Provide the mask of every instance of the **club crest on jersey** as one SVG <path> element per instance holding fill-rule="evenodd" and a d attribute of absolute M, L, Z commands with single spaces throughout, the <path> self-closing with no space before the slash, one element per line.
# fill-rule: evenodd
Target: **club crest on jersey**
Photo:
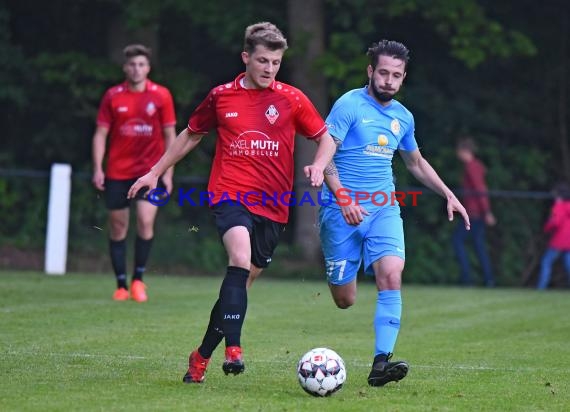
<path fill-rule="evenodd" d="M 394 133 L 394 135 L 399 135 L 400 131 L 400 124 L 398 120 L 399 119 L 393 119 L 390 125 L 392 133 Z"/>
<path fill-rule="evenodd" d="M 274 124 L 278 117 L 279 117 L 279 113 L 274 105 L 270 105 L 265 113 L 266 118 L 267 118 L 270 123 L 270 124 Z"/>
<path fill-rule="evenodd" d="M 146 112 L 149 116 L 153 116 L 156 111 L 156 107 L 154 103 L 153 102 L 149 102 L 147 105 L 145 110 Z"/>

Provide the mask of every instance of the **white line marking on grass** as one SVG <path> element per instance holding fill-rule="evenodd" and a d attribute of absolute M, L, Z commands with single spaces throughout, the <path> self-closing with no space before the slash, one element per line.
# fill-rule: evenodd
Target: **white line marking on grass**
<path fill-rule="evenodd" d="M 459 365 L 424 365 L 411 363 L 410 366 L 411 369 L 417 368 L 422 369 L 443 369 L 475 371 L 492 371 L 515 372 L 526 372 L 567 371 L 567 368 L 546 368 L 524 367 L 499 367 L 481 366 Z M 366 362 L 352 361 L 354 362 L 345 362 L 348 366 L 369 368 L 373 364 Z M 280 364 L 285 362 L 278 361 L 257 360 L 256 363 Z"/>
<path fill-rule="evenodd" d="M 482 366 L 460 365 L 424 365 L 411 363 L 410 368 L 427 369 L 441 369 L 454 370 L 477 371 L 491 371 L 514 372 L 536 372 L 559 371 L 567 371 L 567 368 L 546 368 L 524 367 L 498 367 Z M 148 357 L 135 355 L 79 353 L 75 352 L 66 353 L 56 352 L 9 351 L 4 353 L 5 355 L 16 356 L 22 355 L 31 356 L 42 356 L 72 358 L 98 358 L 113 359 L 136 360 L 152 360 L 156 357 Z M 259 359 L 250 361 L 253 363 L 261 364 L 282 365 L 286 363 L 291 363 L 289 359 L 277 360 L 267 360 Z M 367 368 L 371 367 L 371 363 L 355 361 L 353 362 L 347 362 L 347 366 L 358 367 L 363 367 Z M 160 359 L 164 359 L 170 360 L 174 362 L 181 359 L 186 363 L 185 357 L 164 357 Z"/>

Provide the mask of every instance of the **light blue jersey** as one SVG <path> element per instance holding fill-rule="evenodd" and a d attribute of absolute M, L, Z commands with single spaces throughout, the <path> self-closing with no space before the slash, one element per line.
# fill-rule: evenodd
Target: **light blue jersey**
<path fill-rule="evenodd" d="M 359 203 L 370 213 L 384 206 L 400 206 L 391 198 L 394 188 L 392 169 L 392 160 L 396 150 L 412 151 L 418 148 L 414 133 L 414 117 L 399 101 L 392 100 L 389 105 L 384 107 L 368 94 L 368 87 L 348 91 L 336 101 L 326 121 L 330 134 L 342 142 L 333 159 L 337 167 L 342 185 L 347 191 L 342 192 L 338 202 L 355 202 L 355 191 L 366 192 L 369 196 L 367 200 L 364 193 L 359 195 Z M 323 200 L 330 207 L 339 208 L 328 188 L 324 184 L 323 191 Z"/>
<path fill-rule="evenodd" d="M 397 256 L 405 259 L 404 233 L 398 202 L 392 195 L 394 191 L 392 160 L 396 150 L 414 151 L 418 148 L 414 135 L 414 120 L 412 114 L 401 104 L 393 99 L 385 108 L 367 93 L 369 89 L 365 87 L 347 92 L 334 105 L 326 121 L 330 134 L 342 142 L 333 159 L 338 170 L 339 179 L 345 191 L 335 198 L 325 185 L 323 192 L 323 205 L 319 212 L 320 237 L 327 270 L 327 278 L 331 284 L 342 285 L 353 281 L 363 260 L 365 272 L 372 275 L 372 264 L 385 256 Z M 355 202 L 358 196 L 358 201 L 369 213 L 360 225 L 354 226 L 347 224 L 339 209 L 339 203 Z"/>

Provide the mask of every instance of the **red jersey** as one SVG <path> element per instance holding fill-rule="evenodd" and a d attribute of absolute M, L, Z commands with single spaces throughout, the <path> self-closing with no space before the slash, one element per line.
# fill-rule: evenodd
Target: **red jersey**
<path fill-rule="evenodd" d="M 165 152 L 163 128 L 170 126 L 174 126 L 176 122 L 172 97 L 168 89 L 164 87 L 147 80 L 144 92 L 137 92 L 129 90 L 126 82 L 115 86 L 107 90 L 102 99 L 97 118 L 97 125 L 109 128 L 108 156 L 106 166 L 106 177 L 119 180 L 137 178 L 147 173 Z"/>
<path fill-rule="evenodd" d="M 242 80 L 245 74 L 241 74 L 232 82 L 213 88 L 206 98 L 190 116 L 188 127 L 189 132 L 195 134 L 207 134 L 211 129 L 216 128 L 218 137 L 207 191 L 214 194 L 210 201 L 214 204 L 224 200 L 235 200 L 240 202 L 251 212 L 280 223 L 287 223 L 289 210 L 287 204 L 290 200 L 289 193 L 292 189 L 294 172 L 293 157 L 295 134 L 298 133 L 310 139 L 315 139 L 327 131 L 324 121 L 308 98 L 299 90 L 287 84 L 275 81 L 267 89 L 247 89 L 242 86 Z"/>
<path fill-rule="evenodd" d="M 562 251 L 570 251 L 570 200 L 556 200 L 552 208 L 550 216 L 544 227 L 545 231 L 552 235 L 548 244 L 551 248 Z"/>
<path fill-rule="evenodd" d="M 488 196 L 486 193 L 488 189 L 485 182 L 485 176 L 486 170 L 482 163 L 478 160 L 474 158 L 469 162 L 465 164 L 462 185 L 463 189 L 467 193 L 463 195 L 463 204 L 470 218 L 483 218 L 486 213 L 490 211 L 490 205 Z"/>

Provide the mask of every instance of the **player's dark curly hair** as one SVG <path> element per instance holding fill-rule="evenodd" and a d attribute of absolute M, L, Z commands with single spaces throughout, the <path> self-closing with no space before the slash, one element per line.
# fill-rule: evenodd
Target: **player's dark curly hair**
<path fill-rule="evenodd" d="M 282 33 L 274 24 L 267 22 L 261 22 L 248 26 L 245 31 L 244 42 L 244 51 L 251 54 L 257 45 L 261 45 L 272 51 L 279 50 L 286 50 L 288 47 L 287 41 Z"/>
<path fill-rule="evenodd" d="M 408 48 L 403 44 L 399 42 L 383 39 L 377 43 L 373 43 L 368 49 L 367 54 L 370 59 L 370 65 L 375 68 L 381 55 L 388 56 L 404 61 L 406 70 L 410 58 Z"/>

